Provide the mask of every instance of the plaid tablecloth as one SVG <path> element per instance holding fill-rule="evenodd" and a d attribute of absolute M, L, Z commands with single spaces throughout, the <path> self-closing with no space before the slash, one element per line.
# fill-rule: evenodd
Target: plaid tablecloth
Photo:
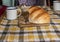
<path fill-rule="evenodd" d="M 49 26 L 37 27 L 26 27 L 22 28 L 18 27 L 18 19 L 12 21 L 8 20 L 7 21 L 4 17 L 2 20 L 0 24 L 0 42 L 60 42 L 60 15 L 58 14 L 53 13 L 55 14 L 50 14 L 51 16 L 51 22 Z M 51 13 L 51 12 L 50 11 L 50 13 Z"/>

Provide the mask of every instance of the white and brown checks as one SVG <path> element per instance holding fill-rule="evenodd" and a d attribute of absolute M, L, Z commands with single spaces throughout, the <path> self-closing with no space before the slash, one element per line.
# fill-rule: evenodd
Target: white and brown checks
<path fill-rule="evenodd" d="M 18 19 L 12 21 L 8 20 L 7 21 L 4 17 L 2 20 L 0 24 L 0 42 L 60 42 L 60 15 L 56 14 L 50 14 L 51 16 L 51 22 L 49 26 L 37 27 L 22 27 L 24 28 L 20 27 L 22 28 L 18 27 L 18 21 L 19 23 Z"/>

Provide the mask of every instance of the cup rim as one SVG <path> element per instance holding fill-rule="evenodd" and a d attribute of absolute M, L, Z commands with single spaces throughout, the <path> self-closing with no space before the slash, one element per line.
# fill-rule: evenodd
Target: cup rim
<path fill-rule="evenodd" d="M 16 7 L 7 7 L 7 10 L 11 10 L 18 9 Z"/>
<path fill-rule="evenodd" d="M 54 1 L 52 2 L 58 3 L 60 1 Z"/>

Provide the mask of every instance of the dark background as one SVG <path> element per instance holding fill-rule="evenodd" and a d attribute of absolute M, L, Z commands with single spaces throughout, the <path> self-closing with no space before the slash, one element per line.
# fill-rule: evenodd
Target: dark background
<path fill-rule="evenodd" d="M 0 0 L 0 5 L 2 5 L 2 0 Z"/>
<path fill-rule="evenodd" d="M 41 5 L 41 6 L 44 5 L 44 0 L 34 0 L 35 3 L 33 4 L 33 1 L 32 3 L 32 4 L 29 4 L 29 1 L 31 1 L 33 0 L 28 0 L 28 4 L 28 5 Z M 55 0 L 50 0 L 50 5 L 51 7 L 53 5 L 53 1 Z M 47 0 L 46 0 L 47 2 L 48 7 L 49 5 L 49 1 Z M 0 0 L 0 5 L 2 5 L 2 0 Z M 17 3 L 16 1 L 15 5 Z"/>
<path fill-rule="evenodd" d="M 49 6 L 50 3 L 50 6 L 53 6 L 53 1 L 57 1 L 55 0 L 49 0 L 51 1 L 47 0 L 47 5 Z"/>

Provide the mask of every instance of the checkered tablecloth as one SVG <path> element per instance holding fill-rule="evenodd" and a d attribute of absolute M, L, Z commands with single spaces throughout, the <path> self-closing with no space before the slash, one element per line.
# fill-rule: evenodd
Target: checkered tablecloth
<path fill-rule="evenodd" d="M 0 42 L 60 42 L 60 14 L 57 14 L 53 13 L 55 14 L 50 14 L 51 18 L 51 22 L 49 26 L 37 27 L 28 27 L 20 28 L 18 25 L 18 19 L 10 21 L 11 20 L 5 20 L 7 19 L 3 18 L 0 24 Z"/>

